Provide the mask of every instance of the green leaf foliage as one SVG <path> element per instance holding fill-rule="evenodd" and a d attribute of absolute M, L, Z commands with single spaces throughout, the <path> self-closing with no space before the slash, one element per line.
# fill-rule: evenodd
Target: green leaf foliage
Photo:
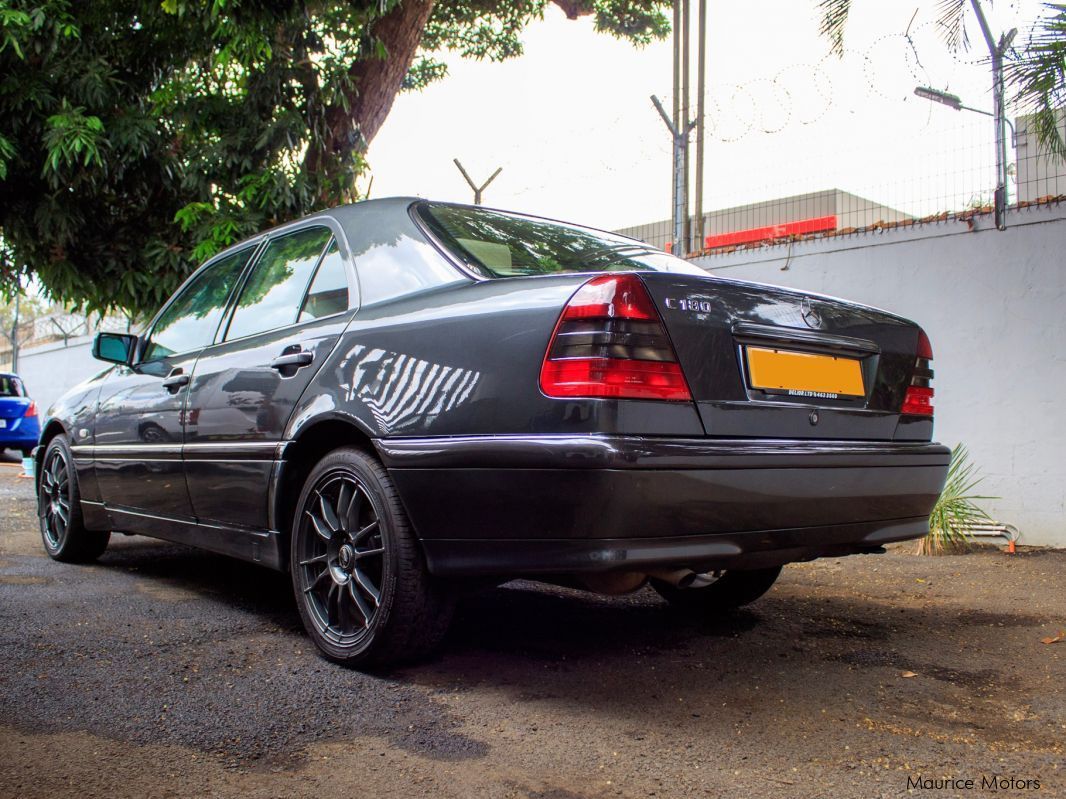
<path fill-rule="evenodd" d="M 945 485 L 930 515 L 928 535 L 920 542 L 919 549 L 920 554 L 939 554 L 945 551 L 955 551 L 965 548 L 969 540 L 968 528 L 974 524 L 991 521 L 988 515 L 976 502 L 994 498 L 973 493 L 982 478 L 978 475 L 975 464 L 971 462 L 966 447 L 960 444 L 953 449 Z"/>
<path fill-rule="evenodd" d="M 319 209 L 358 199 L 354 179 L 365 168 L 364 153 L 399 90 L 425 88 L 447 72 L 434 52 L 450 49 L 472 58 L 505 59 L 521 53 L 521 30 L 543 14 L 549 0 L 315 0 L 0 0 L 0 286 L 13 286 L 22 276 L 33 275 L 51 296 L 98 312 L 118 308 L 142 316 L 154 310 L 198 263 L 244 236 Z M 661 0 L 553 0 L 571 16 L 593 15 L 597 29 L 642 44 L 666 33 L 668 3 Z"/>
<path fill-rule="evenodd" d="M 1015 48 L 1007 62 L 1005 68 L 1008 83 L 1024 113 L 1033 114 L 1032 123 L 1041 146 L 1048 152 L 1066 159 L 1066 137 L 1063 124 L 1066 106 L 1066 4 L 1048 2 L 1044 7 L 1044 12 L 1019 46 Z"/>

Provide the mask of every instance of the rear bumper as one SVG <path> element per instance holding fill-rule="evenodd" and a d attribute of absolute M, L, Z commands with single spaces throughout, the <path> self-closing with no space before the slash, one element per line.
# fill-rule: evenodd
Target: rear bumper
<path fill-rule="evenodd" d="M 5 429 L 0 429 L 0 448 L 19 448 L 28 449 L 36 446 L 40 432 L 39 424 L 34 420 L 17 419 L 8 421 Z"/>
<path fill-rule="evenodd" d="M 868 551 L 888 542 L 920 537 L 946 476 L 951 452 L 938 444 L 891 442 L 820 442 L 789 440 L 727 440 L 592 436 L 502 437 L 379 440 L 378 447 L 422 540 L 431 572 L 444 575 L 510 575 L 684 567 L 750 568 L 821 556 Z"/>

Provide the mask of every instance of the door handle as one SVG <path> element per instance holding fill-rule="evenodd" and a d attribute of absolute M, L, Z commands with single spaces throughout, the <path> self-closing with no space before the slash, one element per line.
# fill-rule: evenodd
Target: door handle
<path fill-rule="evenodd" d="M 186 385 L 190 382 L 190 376 L 176 369 L 162 381 L 162 386 L 170 393 L 176 393 L 182 387 Z"/>
<path fill-rule="evenodd" d="M 305 351 L 297 351 L 279 356 L 269 363 L 271 368 L 280 370 L 294 367 L 298 369 L 311 363 L 314 357 L 313 352 Z"/>

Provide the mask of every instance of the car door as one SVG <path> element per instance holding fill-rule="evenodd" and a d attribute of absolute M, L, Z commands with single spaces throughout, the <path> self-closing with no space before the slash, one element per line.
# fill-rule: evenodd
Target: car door
<path fill-rule="evenodd" d="M 194 512 L 201 523 L 222 527 L 268 529 L 268 488 L 278 446 L 296 402 L 338 341 L 349 320 L 354 303 L 352 269 L 338 239 L 339 231 L 320 221 L 271 236 L 246 276 L 228 321 L 214 345 L 203 350 L 195 366 L 186 414 L 184 455 L 186 475 Z"/>
<path fill-rule="evenodd" d="M 157 532 L 171 524 L 185 525 L 195 520 L 182 465 L 183 417 L 191 375 L 199 352 L 214 339 L 236 285 L 255 247 L 250 246 L 224 256 L 206 265 L 187 281 L 155 319 L 140 344 L 135 366 L 117 366 L 102 385 L 93 435 L 93 453 L 101 496 L 117 529 L 132 532 Z"/>

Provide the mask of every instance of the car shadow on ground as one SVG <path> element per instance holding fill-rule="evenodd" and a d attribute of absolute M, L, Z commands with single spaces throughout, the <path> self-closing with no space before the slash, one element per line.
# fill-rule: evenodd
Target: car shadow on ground
<path fill-rule="evenodd" d="M 491 738 L 479 726 L 462 727 L 485 707 L 488 719 L 498 717 L 497 695 L 515 708 L 505 716 L 535 725 L 539 712 L 618 720 L 627 730 L 687 728 L 713 736 L 738 725 L 767 738 L 805 718 L 802 736 L 823 734 L 829 719 L 880 718 L 900 729 L 933 725 L 945 735 L 975 729 L 996 746 L 1023 732 L 1039 745 L 1053 746 L 1043 729 L 996 710 L 1001 702 L 1031 702 L 1036 688 L 1017 675 L 1008 683 L 997 669 L 1010 662 L 1012 647 L 1043 619 L 1016 611 L 1000 614 L 951 601 L 918 607 L 904 596 L 911 566 L 897 558 L 886 596 L 869 596 L 868 573 L 856 562 L 848 582 L 838 570 L 787 569 L 781 583 L 752 607 L 702 620 L 676 613 L 649 589 L 619 598 L 521 581 L 462 595 L 450 634 L 436 657 L 384 673 L 362 674 L 319 660 L 303 633 L 287 575 L 211 553 L 139 537 L 117 536 L 98 564 L 87 568 L 54 564 L 43 558 L 21 558 L 7 565 L 45 578 L 66 597 L 93 596 L 93 611 L 71 604 L 87 626 L 71 631 L 62 618 L 53 620 L 68 638 L 50 657 L 63 659 L 67 650 L 105 651 L 109 665 L 100 673 L 89 658 L 73 662 L 84 693 L 65 701 L 55 719 L 91 706 L 97 716 L 79 723 L 117 739 L 151 740 L 152 730 L 114 720 L 141 717 L 161 700 L 172 708 L 164 738 L 206 750 L 284 759 L 297 756 L 310 743 L 367 733 L 384 736 L 406 750 L 437 759 L 481 758 Z M 118 696 L 86 704 L 95 684 L 139 686 Z M 49 585 L 26 584 L 22 598 L 48 597 Z M 27 648 L 35 674 L 49 668 L 37 649 Z M 207 722 L 196 711 L 204 703 L 213 709 Z M 174 673 L 192 675 L 189 683 L 174 681 Z M 920 674 L 920 680 L 900 678 L 903 672 Z M 33 718 L 35 704 L 18 711 Z M 308 715 L 304 703 L 322 708 Z"/>
<path fill-rule="evenodd" d="M 493 658 L 509 654 L 536 659 L 607 654 L 613 649 L 639 646 L 668 650 L 696 630 L 701 635 L 734 637 L 757 626 L 759 615 L 742 609 L 715 619 L 697 622 L 690 617 L 675 613 L 649 589 L 634 595 L 609 597 L 533 582 L 515 581 L 500 587 L 475 589 L 462 586 L 454 621 L 440 655 L 475 656 L 479 653 Z M 282 627 L 299 629 L 300 623 L 289 576 L 264 567 L 193 548 L 140 537 L 114 534 L 110 546 L 95 568 L 121 570 L 158 583 L 159 593 L 172 590 L 262 614 Z"/>
<path fill-rule="evenodd" d="M 122 570 L 159 583 L 161 590 L 172 589 L 213 602 L 221 602 L 236 608 L 259 613 L 285 627 L 297 628 L 300 624 L 288 575 L 255 564 L 177 544 L 136 536 L 113 534 L 107 550 L 97 563 L 97 568 Z"/>
<path fill-rule="evenodd" d="M 969 627 L 1038 626 L 1045 619 L 1020 613 L 1000 614 L 976 613 L 969 608 L 913 607 L 904 608 L 858 595 L 811 596 L 787 569 L 785 582 L 750 607 L 700 619 L 674 610 L 648 587 L 630 595 L 610 597 L 520 580 L 498 587 L 462 592 L 452 627 L 437 657 L 425 664 L 411 665 L 396 673 L 397 678 L 430 685 L 449 682 L 453 678 L 508 681 L 531 669 L 616 659 L 626 662 L 623 673 L 663 657 L 700 663 L 726 656 L 786 659 L 812 653 L 850 670 L 879 666 L 903 669 L 919 666 L 957 682 L 977 682 L 985 678 L 981 669 L 970 673 L 954 664 L 919 663 L 896 650 L 903 635 L 908 650 L 937 652 L 954 632 Z M 300 633 L 301 626 L 288 575 L 201 550 L 134 537 L 117 536 L 97 568 L 122 570 L 159 583 L 161 590 L 172 589 L 252 614 L 284 631 Z"/>

